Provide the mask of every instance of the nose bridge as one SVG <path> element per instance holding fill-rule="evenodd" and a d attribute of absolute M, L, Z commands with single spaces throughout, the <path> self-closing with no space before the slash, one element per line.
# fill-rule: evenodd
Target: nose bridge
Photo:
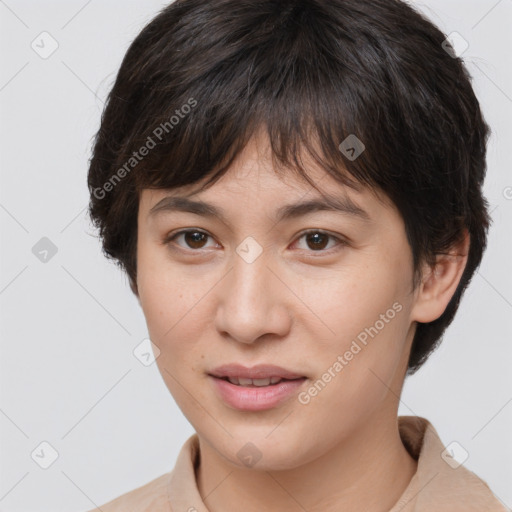
<path fill-rule="evenodd" d="M 233 258 L 232 269 L 223 281 L 217 314 L 216 322 L 218 330 L 241 342 L 250 343 L 256 340 L 266 333 L 284 335 L 289 327 L 290 319 L 279 284 L 268 267 L 270 253 L 264 252 L 262 247 L 256 244 L 255 239 L 246 239 L 237 248 Z"/>

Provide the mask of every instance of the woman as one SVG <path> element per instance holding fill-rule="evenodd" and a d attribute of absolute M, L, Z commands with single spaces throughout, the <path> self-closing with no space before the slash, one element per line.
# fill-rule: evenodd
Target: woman
<path fill-rule="evenodd" d="M 456 313 L 461 296 L 482 259 L 490 220 L 482 190 L 488 129 L 463 64 L 444 34 L 407 4 L 389 0 L 221 1 L 178 0 L 161 11 L 140 33 L 127 52 L 106 105 L 89 169 L 90 215 L 100 230 L 106 254 L 120 262 L 143 309 L 159 369 L 166 385 L 196 432 L 184 445 L 172 471 L 100 507 L 105 511 L 377 511 L 505 510 L 485 483 L 452 456 L 465 454 L 461 445 L 444 446 L 432 425 L 425 418 L 396 416 L 405 376 L 418 370 L 435 348 Z"/>

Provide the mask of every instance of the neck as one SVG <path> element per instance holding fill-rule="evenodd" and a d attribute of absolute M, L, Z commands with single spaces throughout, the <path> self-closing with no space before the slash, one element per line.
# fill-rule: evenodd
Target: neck
<path fill-rule="evenodd" d="M 230 463 L 200 439 L 200 464 L 195 473 L 199 491 L 210 512 L 241 510 L 245 512 L 260 512 L 264 510 L 279 510 L 283 512 L 295 512 L 303 509 L 312 512 L 356 511 L 379 512 L 390 510 L 400 497 L 416 471 L 417 463 L 409 454 L 402 443 L 399 434 L 396 413 L 388 418 L 378 417 L 369 418 L 362 427 L 321 456 L 303 465 L 290 469 L 275 471 L 259 471 L 254 468 L 241 468 Z"/>

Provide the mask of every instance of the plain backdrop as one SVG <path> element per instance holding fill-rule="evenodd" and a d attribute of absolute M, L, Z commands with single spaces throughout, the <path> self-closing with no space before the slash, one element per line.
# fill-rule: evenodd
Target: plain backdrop
<path fill-rule="evenodd" d="M 98 127 L 104 100 L 130 42 L 142 28 L 167 2 L 152 0 L 92 0 L 42 1 L 0 0 L 0 154 L 1 176 L 0 209 L 1 242 L 0 259 L 1 359 L 0 429 L 1 437 L 0 511 L 23 512 L 85 511 L 102 504 L 171 470 L 180 447 L 194 431 L 174 402 L 155 365 L 145 366 L 132 353 L 148 334 L 143 314 L 128 286 L 126 277 L 102 255 L 99 240 L 85 213 L 88 200 L 86 177 L 92 138 Z M 425 416 L 432 422 L 446 446 L 456 441 L 469 455 L 464 465 L 479 475 L 508 507 L 512 506 L 512 343 L 512 174 L 510 170 L 512 99 L 511 47 L 512 0 L 431 0 L 414 3 L 446 33 L 458 32 L 469 45 L 463 56 L 474 79 L 474 86 L 493 133 L 488 150 L 488 175 L 485 188 L 493 216 L 488 249 L 441 347 L 417 374 L 406 381 L 399 413 Z"/>

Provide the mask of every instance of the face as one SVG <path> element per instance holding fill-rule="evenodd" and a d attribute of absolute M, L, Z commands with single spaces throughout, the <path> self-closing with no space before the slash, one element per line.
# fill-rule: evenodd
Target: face
<path fill-rule="evenodd" d="M 229 462 L 241 467 L 246 457 L 262 457 L 257 467 L 271 469 L 292 468 L 311 460 L 396 415 L 397 400 L 405 374 L 413 327 L 412 256 L 400 215 L 390 203 L 368 190 L 355 191 L 340 184 L 312 163 L 309 172 L 324 194 L 339 201 L 342 209 L 285 207 L 316 200 L 326 203 L 321 193 L 289 171 L 279 177 L 272 168 L 265 140 L 254 138 L 219 181 L 209 188 L 185 187 L 168 191 L 147 189 L 142 192 L 138 218 L 137 289 L 151 340 L 161 350 L 156 362 L 167 387 L 203 442 Z M 177 200 L 184 197 L 218 209 L 215 216 Z"/>

